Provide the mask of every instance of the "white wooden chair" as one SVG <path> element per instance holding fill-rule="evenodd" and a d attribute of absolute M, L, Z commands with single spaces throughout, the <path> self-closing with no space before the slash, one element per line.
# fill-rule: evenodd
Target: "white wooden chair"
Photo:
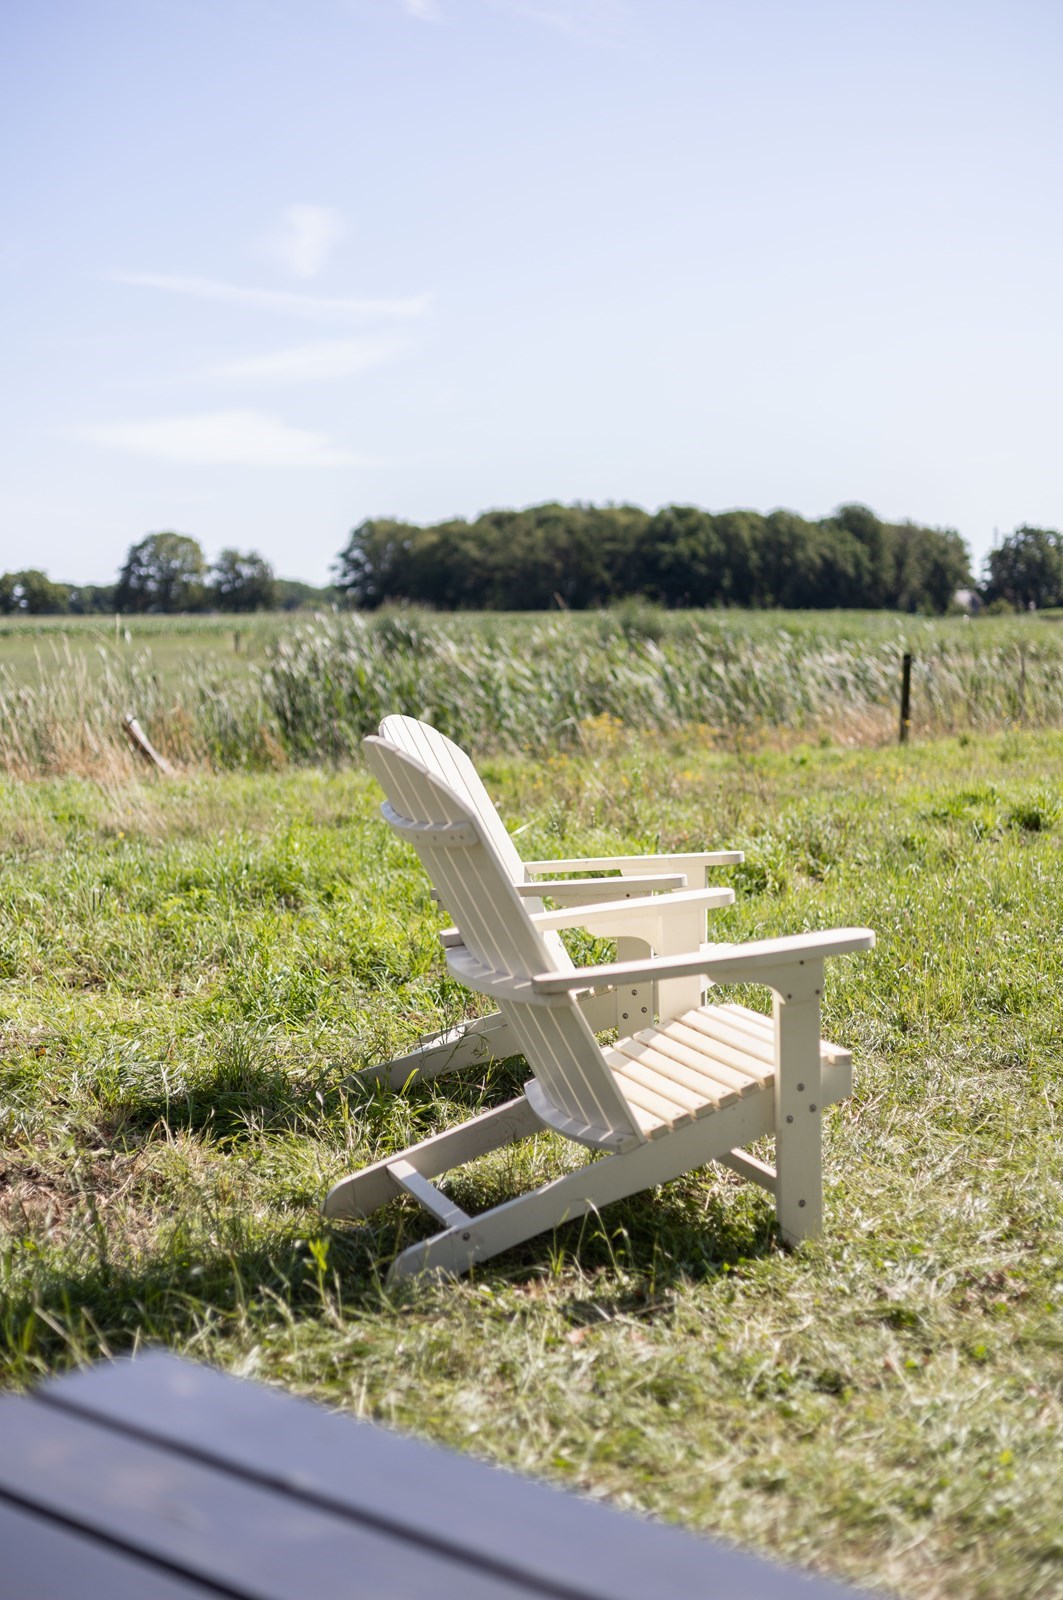
<path fill-rule="evenodd" d="M 445 942 L 447 966 L 469 988 L 495 997 L 534 1074 L 520 1097 L 353 1174 L 331 1188 L 324 1209 L 330 1218 L 362 1218 L 402 1193 L 411 1196 L 442 1224 L 441 1231 L 401 1252 L 391 1267 L 389 1282 L 428 1271 L 457 1273 L 547 1229 L 716 1159 L 773 1192 L 781 1236 L 792 1244 L 820 1230 L 822 1219 L 821 1118 L 823 1107 L 849 1093 L 851 1056 L 819 1039 L 825 957 L 872 948 L 874 934 L 859 928 L 708 948 L 694 953 L 581 970 L 557 967 L 545 937 L 559 914 L 529 912 L 493 842 L 465 798 L 393 745 L 373 737 L 363 743 L 367 759 L 389 798 L 382 811 L 391 826 L 414 846 L 458 925 Z M 600 1154 L 582 1167 L 476 1216 L 466 1215 L 431 1179 L 505 1144 L 533 1135 L 547 1127 Z M 637 1030 L 611 1047 L 600 1047 L 574 997 L 585 985 L 647 980 L 695 985 L 695 1004 L 671 1020 Z M 775 992 L 772 1020 L 737 1005 L 699 1005 L 697 987 L 703 974 L 718 982 L 766 984 Z M 741 1148 L 772 1132 L 777 1140 L 774 1170 Z"/>
<path fill-rule="evenodd" d="M 576 926 L 616 940 L 618 960 L 636 959 L 651 952 L 676 954 L 696 950 L 705 938 L 705 910 L 734 902 L 732 890 L 719 888 L 695 903 L 673 892 L 705 884 L 708 868 L 742 863 L 744 853 L 734 850 L 523 861 L 468 754 L 432 726 L 408 716 L 391 715 L 380 724 L 379 737 L 411 756 L 461 797 L 498 854 L 506 872 L 530 912 L 541 912 L 544 894 L 564 908 L 594 905 L 595 915 L 592 929 L 583 915 L 565 914 L 544 931 L 555 967 L 572 966 L 557 929 Z M 489 1059 L 519 1052 L 503 1013 L 466 1021 L 419 1042 L 414 1050 L 391 1061 L 363 1069 L 360 1080 L 385 1082 L 393 1090 Z M 578 1000 L 593 1032 L 619 1027 L 622 1032 L 667 1012 L 669 1005 L 688 998 L 690 986 L 662 990 L 653 980 L 622 985 L 612 983 L 582 992 Z M 621 903 L 653 893 L 663 898 L 649 925 L 645 914 L 625 914 Z M 543 877 L 559 873 L 619 873 L 612 877 Z"/>

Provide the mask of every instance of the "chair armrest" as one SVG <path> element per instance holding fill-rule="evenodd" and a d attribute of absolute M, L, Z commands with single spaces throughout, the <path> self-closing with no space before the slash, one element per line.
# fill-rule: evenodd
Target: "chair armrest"
<path fill-rule="evenodd" d="M 520 898 L 535 898 L 548 895 L 562 904 L 595 903 L 639 895 L 687 889 L 686 873 L 663 873 L 637 877 L 597 877 L 546 879 L 514 885 Z"/>
<path fill-rule="evenodd" d="M 532 992 L 543 995 L 558 994 L 592 985 L 663 979 L 705 974 L 715 982 L 769 982 L 768 974 L 778 973 L 779 968 L 801 966 L 832 956 L 870 950 L 875 944 L 875 934 L 866 928 L 847 928 L 751 942 L 743 945 L 706 945 L 700 952 L 676 957 L 655 957 L 642 961 L 612 963 L 568 972 L 548 972 L 531 977 Z"/>
<path fill-rule="evenodd" d="M 563 904 L 597 903 L 613 899 L 623 899 L 634 895 L 686 889 L 688 882 L 686 872 L 677 872 L 610 878 L 597 877 L 585 878 L 546 879 L 514 884 L 520 898 L 538 898 L 546 894 Z M 437 889 L 431 888 L 430 899 L 439 904 L 442 898 Z"/>
<path fill-rule="evenodd" d="M 707 889 L 682 890 L 669 894 L 643 896 L 575 907 L 565 910 L 531 913 L 531 921 L 542 931 L 576 927 L 592 931 L 597 924 L 613 925 L 626 919 L 644 920 L 647 915 L 663 920 L 673 913 L 688 912 L 733 904 L 734 892 L 728 888 Z"/>
<path fill-rule="evenodd" d="M 705 867 L 741 864 L 744 860 L 744 851 L 723 851 L 680 852 L 645 855 L 630 855 L 546 860 L 525 862 L 524 866 L 528 873 L 594 871 L 627 871 L 640 875 L 655 868 L 671 868 L 677 871 L 688 871 L 688 865 Z"/>

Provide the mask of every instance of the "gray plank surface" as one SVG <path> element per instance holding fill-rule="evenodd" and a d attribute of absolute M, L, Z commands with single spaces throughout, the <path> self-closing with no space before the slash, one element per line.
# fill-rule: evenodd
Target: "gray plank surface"
<path fill-rule="evenodd" d="M 412 1546 L 343 1515 L 321 1509 L 304 1498 L 280 1492 L 33 1399 L 10 1397 L 0 1403 L 0 1494 L 10 1504 L 39 1509 L 61 1519 L 66 1529 L 83 1529 L 138 1554 L 247 1600 L 304 1600 L 311 1593 L 334 1600 L 529 1600 L 528 1588 L 477 1573 L 460 1560 Z"/>
<path fill-rule="evenodd" d="M 491 1583 L 529 1585 L 534 1591 L 575 1600 L 842 1600 L 856 1592 L 673 1528 L 606 1507 L 268 1389 L 153 1352 L 134 1361 L 108 1363 L 51 1381 L 38 1394 L 47 1406 L 88 1417 L 295 1496 L 306 1505 L 342 1515 L 383 1539 L 399 1540 L 410 1554 L 462 1557 Z"/>
<path fill-rule="evenodd" d="M 73 1595 L 89 1600 L 104 1596 L 108 1600 L 214 1600 L 220 1591 L 131 1557 L 128 1553 L 71 1531 L 40 1513 L 29 1513 L 0 1499 L 0 1597 L 4 1600 L 70 1600 Z"/>
<path fill-rule="evenodd" d="M 108 1600 L 214 1600 L 225 1591 L 179 1576 L 84 1534 L 75 1533 L 44 1516 L 0 1500 L 0 1596 L 5 1600 L 72 1600 L 75 1594 L 82 1600 L 104 1597 Z"/>

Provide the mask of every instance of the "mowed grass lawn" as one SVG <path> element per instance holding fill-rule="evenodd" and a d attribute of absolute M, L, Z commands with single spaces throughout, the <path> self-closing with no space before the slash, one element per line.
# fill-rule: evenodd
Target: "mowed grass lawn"
<path fill-rule="evenodd" d="M 520 1061 L 389 1098 L 350 1084 L 350 1073 L 469 1011 L 475 1003 L 445 976 L 434 933 L 442 921 L 416 861 L 384 828 L 365 772 L 186 777 L 102 787 L 75 779 L 0 785 L 0 1339 L 3 1383 L 18 1388 L 64 1366 L 153 1342 L 773 1554 L 911 1596 L 1059 1596 L 1063 1582 L 1063 734 L 1014 733 L 898 749 L 709 752 L 691 739 L 634 740 L 603 721 L 576 757 L 484 763 L 485 774 L 528 855 L 740 844 L 748 860 L 730 875 L 738 903 L 713 919 L 721 937 L 752 937 L 860 922 L 877 929 L 875 952 L 829 965 L 824 1030 L 856 1050 L 854 1098 L 826 1116 L 827 1226 L 823 1239 L 792 1254 L 778 1248 L 767 1197 L 714 1168 L 538 1239 L 462 1281 L 385 1292 L 386 1263 L 425 1223 L 399 1203 L 368 1224 L 327 1229 L 318 1210 L 328 1184 L 343 1173 L 520 1089 Z M 525 1150 L 489 1157 L 455 1182 L 460 1204 L 475 1209 L 564 1167 L 570 1150 L 546 1134 Z"/>

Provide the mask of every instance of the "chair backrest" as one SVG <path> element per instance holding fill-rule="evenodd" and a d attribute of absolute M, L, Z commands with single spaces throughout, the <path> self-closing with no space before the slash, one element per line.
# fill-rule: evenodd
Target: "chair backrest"
<path fill-rule="evenodd" d="M 467 799 L 390 740 L 369 737 L 362 743 L 367 762 L 389 799 L 382 812 L 391 826 L 415 848 L 426 871 L 440 892 L 473 964 L 468 980 L 473 987 L 495 975 L 520 981 L 555 966 L 553 952 L 534 924 L 513 883 L 497 847 Z M 499 1005 L 548 1100 L 571 1122 L 611 1135 L 642 1139 L 629 1109 L 576 1002 L 567 995 L 554 1004 L 503 998 Z"/>
<path fill-rule="evenodd" d="M 524 865 L 471 759 L 466 752 L 433 727 L 412 717 L 396 714 L 387 716 L 379 725 L 379 737 L 405 751 L 467 802 L 486 835 L 491 839 L 512 881 L 522 883 L 527 879 Z"/>
<path fill-rule="evenodd" d="M 443 782 L 467 804 L 486 838 L 490 839 L 512 883 L 525 883 L 528 877 L 522 860 L 470 757 L 457 745 L 430 725 L 408 716 L 394 713 L 380 723 L 379 737 L 403 751 Z M 549 964 L 553 970 L 571 969 L 572 964 L 560 935 L 552 931 L 545 936 L 551 959 Z M 528 911 L 543 910 L 542 899 L 534 897 L 526 900 Z"/>

